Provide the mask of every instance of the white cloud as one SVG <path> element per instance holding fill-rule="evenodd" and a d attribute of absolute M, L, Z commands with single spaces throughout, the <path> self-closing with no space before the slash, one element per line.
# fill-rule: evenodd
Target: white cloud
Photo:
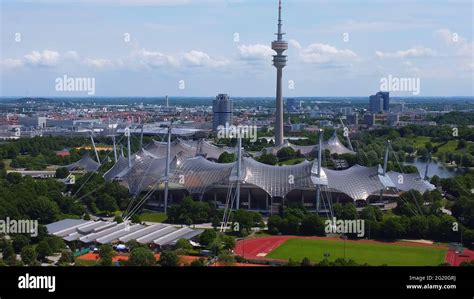
<path fill-rule="evenodd" d="M 20 67 L 23 66 L 23 61 L 20 59 L 13 59 L 7 58 L 9 59 L 4 59 L 0 64 L 2 67 L 3 68 L 7 69 Z"/>
<path fill-rule="evenodd" d="M 106 59 L 97 59 L 86 58 L 83 62 L 85 65 L 100 69 L 110 68 L 116 65 L 115 64 L 113 61 Z"/>
<path fill-rule="evenodd" d="M 212 58 L 207 54 L 203 52 L 195 50 L 192 50 L 192 51 L 185 53 L 183 57 L 183 60 L 186 65 L 194 66 L 209 67 L 218 67 L 226 65 L 229 63 L 227 60 L 221 60 Z"/>
<path fill-rule="evenodd" d="M 68 61 L 72 61 L 77 62 L 79 58 L 78 52 L 74 51 L 67 51 L 63 53 L 57 51 L 45 49 L 43 50 L 34 50 L 20 58 L 8 58 L 2 61 L 2 65 L 7 68 L 30 67 L 55 67 L 59 66 L 63 62 Z"/>
<path fill-rule="evenodd" d="M 137 63 L 141 65 L 153 68 L 161 67 L 166 66 L 179 66 L 179 61 L 170 55 L 166 55 L 160 52 L 154 51 L 149 51 L 145 49 L 141 49 L 133 52 L 130 57 L 131 59 L 131 63 Z"/>
<path fill-rule="evenodd" d="M 451 47 L 451 48 L 455 49 L 455 55 L 456 55 L 472 59 L 474 55 L 474 42 L 470 42 L 464 37 L 455 32 L 445 28 L 435 31 L 434 35 L 440 40 Z"/>
<path fill-rule="evenodd" d="M 41 52 L 37 51 L 33 51 L 30 53 L 25 55 L 24 58 L 25 63 L 32 66 L 46 66 L 48 67 L 55 66 L 59 63 L 60 56 L 59 52 L 48 50 L 44 50 Z"/>
<path fill-rule="evenodd" d="M 406 50 L 401 50 L 394 52 L 386 52 L 376 51 L 375 53 L 377 57 L 382 59 L 387 58 L 413 58 L 432 57 L 436 55 L 435 51 L 429 48 L 418 46 L 416 47 L 410 48 Z"/>
<path fill-rule="evenodd" d="M 228 60 L 214 58 L 207 54 L 201 51 L 193 50 L 184 53 L 166 54 L 157 51 L 153 51 L 142 48 L 132 51 L 128 56 L 116 59 L 100 58 L 82 57 L 75 51 L 69 51 L 62 53 L 55 51 L 48 50 L 38 51 L 32 51 L 31 53 L 24 55 L 22 59 L 7 58 L 0 62 L 3 68 L 28 67 L 45 67 L 62 67 L 64 63 L 69 62 L 73 65 L 88 67 L 103 70 L 115 68 L 126 69 L 130 70 L 140 68 L 145 68 L 150 69 L 162 67 L 220 67 L 229 64 Z"/>
<path fill-rule="evenodd" d="M 289 40 L 289 44 L 293 47 L 297 49 L 301 49 L 302 47 L 300 43 L 297 40 L 291 39 Z"/>
<path fill-rule="evenodd" d="M 328 44 L 314 43 L 307 47 L 300 49 L 300 56 L 303 62 L 309 63 L 322 64 L 331 64 L 336 63 L 345 62 L 356 59 L 358 56 L 356 53 L 349 49 L 338 49 L 335 47 Z"/>
<path fill-rule="evenodd" d="M 251 45 L 242 45 L 238 47 L 240 58 L 244 60 L 267 60 L 274 55 L 275 55 L 275 52 L 268 46 L 260 44 L 253 44 Z"/>
<path fill-rule="evenodd" d="M 435 32 L 435 37 L 436 37 L 441 40 L 445 43 L 451 45 L 460 43 L 462 44 L 466 43 L 466 39 L 458 34 L 448 29 L 444 28 L 436 31 Z"/>
<path fill-rule="evenodd" d="M 76 60 L 80 57 L 79 56 L 77 52 L 75 51 L 68 51 L 63 55 L 65 59 Z"/>

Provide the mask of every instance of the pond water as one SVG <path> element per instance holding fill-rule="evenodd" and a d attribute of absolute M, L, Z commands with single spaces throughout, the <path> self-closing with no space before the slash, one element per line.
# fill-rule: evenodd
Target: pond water
<path fill-rule="evenodd" d="M 435 174 L 441 178 L 447 178 L 455 176 L 465 174 L 466 170 L 462 168 L 452 168 L 444 166 L 443 163 L 439 162 L 436 160 L 431 160 L 428 167 L 428 177 L 432 178 Z M 416 160 L 410 161 L 405 162 L 405 164 L 410 165 L 415 165 L 418 169 L 421 176 L 424 176 L 425 170 L 428 161 L 417 158 Z"/>

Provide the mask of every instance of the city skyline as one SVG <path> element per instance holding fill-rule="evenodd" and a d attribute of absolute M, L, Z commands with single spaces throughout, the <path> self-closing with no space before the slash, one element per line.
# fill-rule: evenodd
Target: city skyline
<path fill-rule="evenodd" d="M 33 2 L 10 0 L 2 2 L 1 96 L 44 96 L 61 97 L 88 96 L 83 92 L 59 92 L 54 89 L 56 78 L 66 75 L 72 77 L 93 77 L 96 81 L 95 97 L 120 96 L 154 97 L 166 95 L 189 97 L 213 96 L 218 93 L 227 93 L 232 97 L 258 96 L 269 97 L 274 96 L 274 69 L 271 64 L 273 52 L 267 38 L 275 32 L 275 6 L 278 1 L 152 1 L 119 1 L 120 5 L 103 0 L 69 1 L 41 0 Z M 312 96 L 368 96 L 380 90 L 380 80 L 385 77 L 419 78 L 421 83 L 420 96 L 473 96 L 473 45 L 470 27 L 472 4 L 468 1 L 458 1 L 456 6 L 436 1 L 431 6 L 423 6 L 422 1 L 407 1 L 395 4 L 371 0 L 363 10 L 348 1 L 301 1 L 285 1 L 284 21 L 290 48 L 287 54 L 291 64 L 285 68 L 283 79 L 284 98 Z M 391 96 L 412 96 L 410 91 L 392 92 Z M 15 42 L 16 33 L 21 33 L 21 42 Z M 125 33 L 129 34 L 130 42 L 124 42 Z M 181 80 L 185 88 L 180 89 Z"/>

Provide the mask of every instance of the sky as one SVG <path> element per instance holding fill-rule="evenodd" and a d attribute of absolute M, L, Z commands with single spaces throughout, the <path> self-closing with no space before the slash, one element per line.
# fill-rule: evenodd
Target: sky
<path fill-rule="evenodd" d="M 234 96 L 275 96 L 276 71 L 272 64 L 271 44 L 277 30 L 277 0 L 2 0 L 0 6 L 1 11 L 0 64 L 0 96 L 123 96 L 155 97 L 167 95 L 174 96 L 214 96 L 221 92 Z M 283 0 L 283 30 L 289 44 L 288 63 L 283 76 L 284 96 L 369 96 L 381 89 L 381 80 L 391 79 L 390 91 L 393 96 L 474 96 L 474 47 L 473 38 L 474 0 L 395 0 Z M 57 79 L 65 78 L 76 82 L 84 77 L 94 81 L 94 93 L 89 95 L 87 91 L 76 86 L 76 90 L 58 90 Z M 419 94 L 412 85 L 395 86 L 397 82 L 419 83 Z"/>

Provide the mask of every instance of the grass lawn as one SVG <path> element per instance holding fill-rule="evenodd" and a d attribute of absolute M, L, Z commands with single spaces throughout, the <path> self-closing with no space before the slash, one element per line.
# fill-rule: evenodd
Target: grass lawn
<path fill-rule="evenodd" d="M 295 165 L 301 163 L 306 159 L 304 158 L 295 158 L 291 159 L 278 163 L 278 165 L 282 166 L 285 165 Z"/>
<path fill-rule="evenodd" d="M 420 149 L 420 148 L 424 148 L 426 143 L 429 142 L 430 142 L 431 138 L 430 137 L 422 136 L 417 136 L 419 137 L 409 138 L 409 139 L 413 140 L 415 148 Z"/>
<path fill-rule="evenodd" d="M 159 222 L 159 223 L 163 222 L 167 219 L 167 215 L 165 213 L 153 212 L 145 212 L 139 215 L 140 221 L 153 222 Z"/>
<path fill-rule="evenodd" d="M 457 140 L 451 140 L 442 145 L 440 144 L 435 144 L 436 146 L 440 146 L 438 149 L 436 153 L 437 156 L 439 156 L 443 153 L 453 152 L 457 152 L 458 142 Z"/>
<path fill-rule="evenodd" d="M 405 246 L 385 244 L 379 244 L 347 241 L 345 247 L 346 255 L 346 259 L 351 259 L 358 263 L 362 264 L 366 263 L 375 266 L 385 264 L 391 266 L 436 266 L 444 262 L 444 259 L 447 252 L 447 248 L 436 248 L 420 246 Z M 329 251 L 330 255 L 329 260 L 334 261 L 335 259 L 344 257 L 344 242 L 333 240 L 290 239 L 266 256 L 268 258 L 288 260 L 290 258 L 297 261 L 301 261 L 304 257 L 308 257 L 314 264 L 324 259 L 324 253 Z"/>

